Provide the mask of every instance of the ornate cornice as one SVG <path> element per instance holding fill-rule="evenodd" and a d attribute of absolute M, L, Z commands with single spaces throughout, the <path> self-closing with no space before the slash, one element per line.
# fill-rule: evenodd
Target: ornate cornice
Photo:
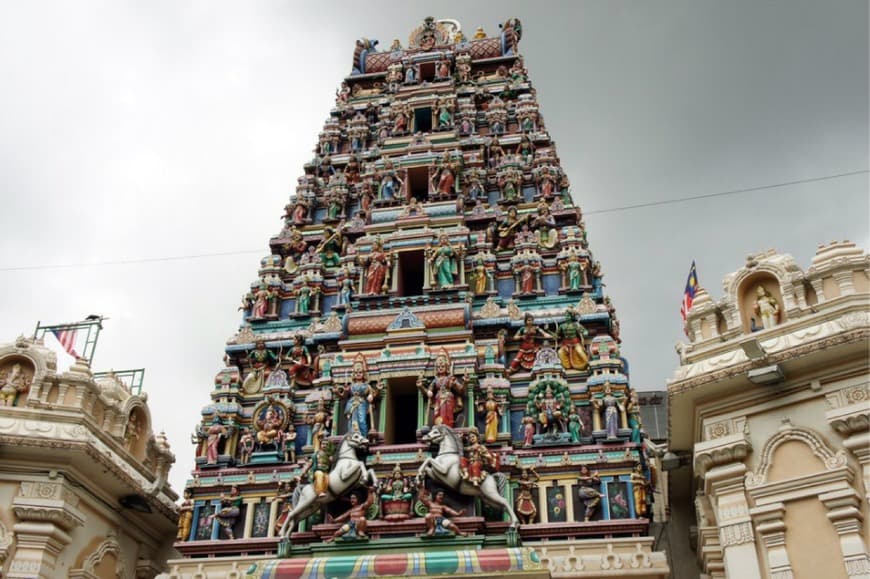
<path fill-rule="evenodd" d="M 694 469 L 697 474 L 703 477 L 711 468 L 732 463 L 742 462 L 752 450 L 751 444 L 746 434 L 742 433 L 737 433 L 716 438 L 712 440 L 697 443 L 694 448 Z"/>

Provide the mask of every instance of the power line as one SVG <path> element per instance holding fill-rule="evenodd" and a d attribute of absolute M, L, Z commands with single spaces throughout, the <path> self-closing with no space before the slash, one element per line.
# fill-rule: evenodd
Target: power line
<path fill-rule="evenodd" d="M 869 169 L 855 171 L 766 185 L 667 200 L 656 201 L 596 210 L 584 211 L 584 215 L 610 213 L 686 202 L 766 190 L 794 185 L 818 182 L 852 176 L 870 173 Z M 24 266 L 16 266 L 0 268 L 0 272 L 44 270 L 45 269 L 67 269 L 85 267 L 96 267 L 120 265 L 177 261 L 260 253 L 264 250 L 240 250 L 236 251 L 144 258 L 77 263 Z"/>
<path fill-rule="evenodd" d="M 611 208 L 596 210 L 584 211 L 585 215 L 617 212 L 649 207 L 680 203 L 697 200 L 754 192 L 788 186 L 823 181 L 857 175 L 870 173 L 870 170 L 861 170 L 813 178 L 804 179 L 768 185 L 726 191 L 667 200 L 656 201 Z"/>

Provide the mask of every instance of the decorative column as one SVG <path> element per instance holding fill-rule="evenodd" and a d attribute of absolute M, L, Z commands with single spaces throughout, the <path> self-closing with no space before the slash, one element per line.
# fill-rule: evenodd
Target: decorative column
<path fill-rule="evenodd" d="M 251 538 L 254 519 L 255 506 L 259 503 L 259 498 L 254 498 L 243 501 L 246 506 L 245 513 L 245 520 L 243 536 L 245 538 Z"/>
<path fill-rule="evenodd" d="M 845 388 L 824 395 L 830 408 L 824 416 L 832 428 L 844 437 L 843 446 L 855 456 L 861 467 L 865 495 L 864 499 L 870 502 L 870 404 L 870 387 L 867 383 Z"/>
<path fill-rule="evenodd" d="M 843 560 L 848 576 L 852 578 L 870 579 L 870 560 L 861 535 L 861 525 L 863 518 L 861 511 L 861 500 L 857 492 L 851 488 L 820 494 L 819 498 L 828 510 L 827 516 L 838 533 Z"/>
<path fill-rule="evenodd" d="M 738 433 L 695 444 L 695 474 L 704 478 L 705 494 L 709 496 L 716 515 L 726 575 L 743 579 L 761 579 L 762 575 L 757 561 L 757 551 L 744 483 L 744 478 L 747 471 L 746 465 L 741 462 L 751 452 L 751 445 L 745 433 Z"/>
<path fill-rule="evenodd" d="M 760 535 L 766 551 L 768 564 L 772 579 L 793 579 L 793 574 L 785 544 L 785 538 L 786 526 L 784 522 L 785 506 L 782 502 L 778 502 L 752 509 L 752 516 L 756 523 L 756 529 Z"/>
<path fill-rule="evenodd" d="M 15 555 L 11 562 L 6 578 L 31 578 L 50 579 L 63 574 L 55 567 L 59 553 L 73 540 L 68 533 L 85 522 L 85 516 L 77 508 L 79 499 L 60 474 L 51 480 L 22 482 L 17 496 L 12 500 L 12 508 L 18 521 L 13 527 L 16 545 Z"/>
<path fill-rule="evenodd" d="M 269 520 L 268 527 L 267 537 L 275 537 L 275 527 L 278 515 L 278 511 L 280 506 L 280 501 L 272 500 L 270 504 Z M 290 500 L 289 498 L 284 500 Z"/>

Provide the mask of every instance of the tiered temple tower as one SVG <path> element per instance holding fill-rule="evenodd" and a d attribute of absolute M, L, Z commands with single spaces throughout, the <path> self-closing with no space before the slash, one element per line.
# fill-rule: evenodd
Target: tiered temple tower
<path fill-rule="evenodd" d="M 176 546 L 185 557 L 218 557 L 171 561 L 176 578 L 203 569 L 240 570 L 253 561 L 253 575 L 330 567 L 329 576 L 359 576 L 359 564 L 369 576 L 439 572 L 452 574 L 522 572 L 527 576 L 582 576 L 624 567 L 629 576 L 664 577 L 668 568 L 647 537 L 652 491 L 636 395 L 629 385 L 614 307 L 603 291 L 601 266 L 587 244 L 586 231 L 518 50 L 523 28 L 517 18 L 506 21 L 494 37 L 479 29 L 467 37 L 456 21 L 427 18 L 404 45 L 397 39 L 383 52 L 371 40 L 357 40 L 351 74 L 343 80 L 314 152 L 285 208 L 285 220 L 244 299 L 242 328 L 226 345 L 226 361 L 196 431 L 197 457 Z"/>

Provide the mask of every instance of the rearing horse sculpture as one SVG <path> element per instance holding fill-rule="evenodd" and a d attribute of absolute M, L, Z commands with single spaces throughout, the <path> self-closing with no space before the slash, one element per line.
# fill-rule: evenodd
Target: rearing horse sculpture
<path fill-rule="evenodd" d="M 340 445 L 336 462 L 329 473 L 328 484 L 328 489 L 324 496 L 317 496 L 312 484 L 308 484 L 293 494 L 293 508 L 279 531 L 280 536 L 288 538 L 294 527 L 296 522 L 314 514 L 323 505 L 330 503 L 345 493 L 360 485 L 366 485 L 372 487 L 377 487 L 377 478 L 375 472 L 366 468 L 364 461 L 360 460 L 357 455 L 358 449 L 368 446 L 368 439 L 355 432 L 345 436 Z"/>
<path fill-rule="evenodd" d="M 518 524 L 518 520 L 511 506 L 501 494 L 507 482 L 507 477 L 502 473 L 495 473 L 488 476 L 477 486 L 463 479 L 461 475 L 460 462 L 462 445 L 456 433 L 449 427 L 442 425 L 436 425 L 421 439 L 426 442 L 438 444 L 438 452 L 436 457 L 426 459 L 421 465 L 418 471 L 417 478 L 421 481 L 427 477 L 462 495 L 475 497 L 479 497 L 485 502 L 493 506 L 502 508 L 508 513 L 512 528 Z"/>

